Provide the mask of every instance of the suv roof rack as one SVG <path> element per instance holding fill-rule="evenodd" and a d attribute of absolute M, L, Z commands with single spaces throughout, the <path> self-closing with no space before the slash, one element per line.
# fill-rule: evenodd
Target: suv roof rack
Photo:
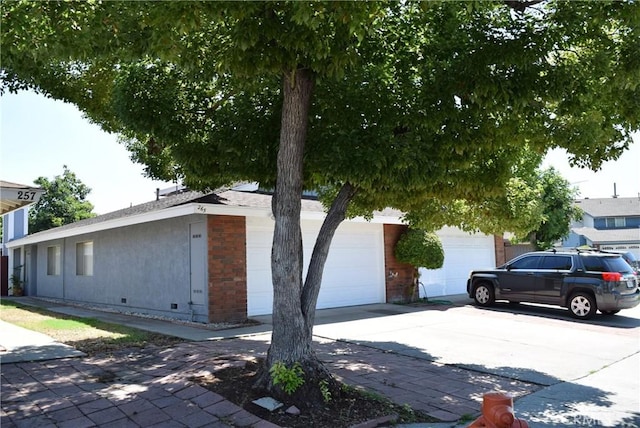
<path fill-rule="evenodd" d="M 581 247 L 558 248 L 551 248 L 543 251 L 547 252 L 551 252 L 555 254 L 558 252 L 565 252 L 588 253 L 611 253 L 611 251 L 603 250 L 596 248 L 592 247 L 580 246 Z"/>

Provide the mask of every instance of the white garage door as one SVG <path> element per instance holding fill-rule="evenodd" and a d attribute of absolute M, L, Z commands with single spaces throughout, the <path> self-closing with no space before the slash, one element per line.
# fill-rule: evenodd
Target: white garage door
<path fill-rule="evenodd" d="M 444 265 L 441 269 L 434 270 L 420 269 L 420 280 L 423 284 L 420 288 L 420 296 L 429 298 L 433 297 L 460 294 L 466 293 L 466 282 L 469 272 L 475 269 L 495 267 L 495 256 L 493 236 L 482 235 L 478 234 L 471 235 L 453 228 L 445 228 L 437 233 L 441 240 L 445 255 Z"/>
<path fill-rule="evenodd" d="M 324 272 L 322 285 L 316 308 L 325 308 L 384 302 L 385 296 L 384 271 L 383 229 L 381 224 L 344 222 L 337 230 L 332 242 Z M 273 231 L 273 221 L 269 219 L 247 217 L 247 308 L 249 316 L 268 314 L 272 312 L 273 295 L 271 277 L 270 259 Z M 321 223 L 320 221 L 302 220 L 305 273 Z"/>

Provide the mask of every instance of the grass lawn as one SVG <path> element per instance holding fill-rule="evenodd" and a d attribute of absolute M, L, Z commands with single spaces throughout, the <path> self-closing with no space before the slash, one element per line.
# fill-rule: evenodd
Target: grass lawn
<path fill-rule="evenodd" d="M 91 318 L 81 318 L 64 315 L 38 308 L 27 306 L 13 301 L 1 300 L 0 305 L 0 320 L 48 335 L 59 342 L 67 344 L 90 355 L 131 347 L 144 347 L 150 345 L 167 346 L 183 341 L 182 339 L 132 328 L 116 324 L 107 323 Z"/>

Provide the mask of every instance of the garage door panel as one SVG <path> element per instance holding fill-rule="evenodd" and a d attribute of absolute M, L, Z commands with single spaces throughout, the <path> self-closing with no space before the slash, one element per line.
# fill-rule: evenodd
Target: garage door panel
<path fill-rule="evenodd" d="M 339 249 L 330 250 L 327 260 L 328 263 L 333 267 L 345 266 L 357 268 L 360 266 L 365 266 L 369 263 L 371 263 L 371 251 L 358 251 Z"/>
<path fill-rule="evenodd" d="M 335 287 L 350 286 L 351 288 L 361 286 L 369 286 L 371 276 L 371 272 L 365 268 L 351 268 L 345 267 L 343 268 L 332 268 L 333 270 L 330 277 L 330 281 L 327 281 L 327 274 L 323 275 L 323 288 L 328 289 Z"/>
<path fill-rule="evenodd" d="M 459 236 L 444 235 L 440 237 L 445 254 L 445 260 L 442 268 L 434 270 L 420 269 L 422 286 L 419 291 L 421 297 L 433 297 L 466 293 L 466 282 L 469 272 L 474 269 L 495 267 L 495 254 L 493 237 L 482 235 L 466 235 Z"/>
<path fill-rule="evenodd" d="M 367 223 L 350 223 L 346 222 L 339 227 L 332 241 L 324 271 L 317 307 L 324 308 L 384 302 L 385 297 L 384 284 L 384 259 L 382 225 Z M 273 221 L 267 219 L 247 218 L 247 262 L 248 316 L 271 313 L 273 296 L 270 266 L 271 243 L 273 232 Z M 320 221 L 303 220 L 301 224 L 303 237 L 305 275 L 314 244 L 321 225 Z"/>

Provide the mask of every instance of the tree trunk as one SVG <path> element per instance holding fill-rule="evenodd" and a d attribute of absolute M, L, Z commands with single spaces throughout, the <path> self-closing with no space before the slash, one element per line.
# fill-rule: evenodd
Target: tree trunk
<path fill-rule="evenodd" d="M 272 207 L 275 223 L 271 262 L 274 295 L 273 306 L 273 331 L 265 365 L 258 377 L 256 386 L 267 390 L 276 398 L 293 403 L 302 408 L 322 405 L 328 394 L 336 400 L 341 393 L 340 387 L 316 356 L 312 346 L 312 334 L 316 305 L 321 283 L 323 271 L 332 238 L 338 226 L 345 218 L 347 206 L 355 194 L 355 189 L 348 183 L 344 185 L 329 211 L 317 238 L 304 286 L 302 281 L 303 265 L 303 248 L 300 219 L 303 184 L 303 159 L 312 91 L 314 85 L 312 72 L 300 68 L 290 75 L 285 75 L 283 81 L 283 105 L 280 140 L 277 162 L 277 178 Z M 303 372 L 304 382 L 293 394 L 285 394 L 283 385 L 274 383 L 270 371 L 276 363 L 283 363 L 289 370 L 298 363 Z"/>
<path fill-rule="evenodd" d="M 338 194 L 331 207 L 322 225 L 315 243 L 303 289 L 301 302 L 303 314 L 310 334 L 311 336 L 315 317 L 315 311 L 317 300 L 319 294 L 325 263 L 327 259 L 331 242 L 338 227 L 345 218 L 348 205 L 355 195 L 356 189 L 349 183 L 345 183 Z"/>
<path fill-rule="evenodd" d="M 279 149 L 277 160 L 277 179 L 272 208 L 275 221 L 271 262 L 274 295 L 273 306 L 273 328 L 271 344 L 268 352 L 267 369 L 277 362 L 282 362 L 288 366 L 297 361 L 304 361 L 312 357 L 311 341 L 300 304 L 302 289 L 303 255 L 302 238 L 300 224 L 301 201 L 303 182 L 303 163 L 304 147 L 307 134 L 308 118 L 313 87 L 313 75 L 309 70 L 299 69 L 291 74 L 285 74 L 283 81 L 283 106 Z"/>

